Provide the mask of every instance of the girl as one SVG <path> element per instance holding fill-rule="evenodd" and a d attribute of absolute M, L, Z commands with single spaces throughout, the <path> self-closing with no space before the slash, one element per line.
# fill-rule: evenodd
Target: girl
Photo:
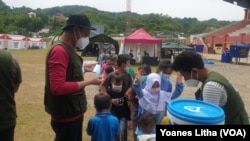
<path fill-rule="evenodd" d="M 134 135 L 134 141 L 137 141 L 137 138 L 135 132 L 138 122 L 139 117 L 138 114 L 138 109 L 139 105 L 138 101 L 138 97 L 134 89 L 133 88 L 130 96 L 130 100 L 131 104 L 130 106 L 131 110 L 131 115 L 132 127 Z M 145 64 L 144 64 L 138 68 L 138 72 L 139 72 L 141 76 L 140 80 L 141 78 L 141 83 L 146 81 L 142 80 L 143 79 L 145 79 L 147 75 L 149 75 L 151 72 L 151 67 L 149 65 Z"/>
<path fill-rule="evenodd" d="M 160 125 L 163 118 L 164 117 L 166 104 L 170 102 L 171 100 L 172 93 L 171 92 L 167 92 L 160 89 L 161 85 L 161 80 L 160 76 L 156 73 L 152 73 L 148 75 L 145 88 L 141 89 L 140 82 L 140 75 L 141 74 L 137 73 L 136 80 L 134 84 L 133 83 L 133 87 L 137 94 L 139 99 L 139 115 L 144 113 L 145 112 L 149 112 L 153 114 L 154 114 L 155 117 L 157 122 L 155 123 Z"/>

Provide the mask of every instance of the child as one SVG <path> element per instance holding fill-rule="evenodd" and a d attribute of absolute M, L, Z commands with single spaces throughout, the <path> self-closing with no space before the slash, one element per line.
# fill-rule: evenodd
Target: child
<path fill-rule="evenodd" d="M 118 68 L 117 63 L 117 57 L 118 56 L 114 55 L 111 57 L 111 65 L 115 71 L 116 69 L 117 71 L 117 66 Z"/>
<path fill-rule="evenodd" d="M 139 136 L 145 134 L 155 134 L 156 132 L 155 127 L 156 123 L 156 119 L 154 115 L 153 114 L 149 112 L 144 112 L 146 113 L 143 113 L 140 117 L 138 124 L 138 127 L 136 131 L 137 136 Z"/>
<path fill-rule="evenodd" d="M 147 112 L 143 113 L 140 117 L 139 123 L 138 124 L 138 128 L 136 130 L 137 140 L 140 141 L 147 141 L 151 139 L 151 140 L 155 140 L 155 136 L 156 132 L 155 127 L 156 123 L 156 119 L 153 114 L 149 112 Z"/>
<path fill-rule="evenodd" d="M 127 139 L 127 120 L 130 120 L 130 109 L 128 105 L 128 100 L 126 96 L 125 98 L 125 94 L 128 88 L 125 83 L 124 76 L 122 76 L 119 72 L 115 71 L 117 72 L 112 72 L 106 79 L 103 84 L 103 87 L 106 88 L 102 90 L 105 92 L 105 90 L 107 94 L 111 96 L 112 100 L 111 113 L 119 119 L 120 129 L 120 133 L 119 135 L 120 139 L 118 140 L 122 141 L 126 141 Z M 125 76 L 129 77 L 129 73 Z"/>
<path fill-rule="evenodd" d="M 101 74 L 103 74 L 104 73 L 106 68 L 109 66 L 111 66 L 111 60 L 110 56 L 105 56 L 105 59 L 102 65 L 101 66 Z"/>
<path fill-rule="evenodd" d="M 161 122 L 165 114 L 165 109 L 167 103 L 170 102 L 172 94 L 171 92 L 167 92 L 160 89 L 161 85 L 161 80 L 160 76 L 156 73 L 152 73 L 148 75 L 146 82 L 145 88 L 142 89 L 140 85 L 140 74 L 138 73 L 136 77 L 136 80 L 134 84 L 133 83 L 133 87 L 137 94 L 139 99 L 139 114 L 143 114 L 144 112 L 148 112 L 153 113 L 157 120 L 156 124 L 161 124 Z"/>
<path fill-rule="evenodd" d="M 113 72 L 114 72 L 114 70 L 112 66 L 107 66 L 102 75 L 102 79 L 105 80 L 110 73 Z"/>
<path fill-rule="evenodd" d="M 94 96 L 94 103 L 96 110 L 96 115 L 90 118 L 87 125 L 87 134 L 91 136 L 91 141 L 116 141 L 114 140 L 118 137 L 119 131 L 119 122 L 117 118 L 111 114 L 110 110 L 111 104 L 111 98 L 109 95 L 100 93 Z"/>
<path fill-rule="evenodd" d="M 131 107 L 130 105 L 131 111 L 131 117 L 132 125 L 134 136 L 134 141 L 137 141 L 137 136 L 136 138 L 135 132 L 137 125 L 139 117 L 138 114 L 138 108 L 139 104 L 138 101 L 138 97 L 134 90 L 134 88 L 131 93 L 130 97 Z M 150 65 L 145 64 L 141 65 L 138 69 L 138 73 L 140 73 L 141 77 L 140 77 L 141 79 L 145 79 L 148 74 L 149 75 L 151 72 L 151 67 L 149 66 Z M 145 77 L 143 77 L 144 75 Z"/>

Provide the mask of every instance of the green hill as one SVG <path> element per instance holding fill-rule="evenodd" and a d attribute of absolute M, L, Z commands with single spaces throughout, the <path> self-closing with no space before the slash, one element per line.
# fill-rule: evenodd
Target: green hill
<path fill-rule="evenodd" d="M 104 25 L 105 30 L 105 34 L 119 34 L 125 32 L 126 22 L 126 11 L 117 13 L 105 11 L 98 10 L 98 9 L 85 6 L 73 5 L 64 6 L 60 6 L 43 9 L 33 9 L 25 6 L 16 8 L 8 6 L 1 0 L 0 1 L 0 18 L 4 20 L 0 20 L 0 33 L 15 34 L 22 34 L 28 36 L 30 36 L 32 32 L 37 32 L 46 26 L 52 27 L 49 33 L 41 36 L 48 36 L 58 34 L 61 32 L 60 28 L 64 25 L 64 21 L 56 20 L 51 17 L 56 13 L 63 13 L 66 17 L 72 14 L 80 13 L 88 16 L 90 20 L 93 25 Z M 188 36 L 191 34 L 197 34 L 211 31 L 216 29 L 227 25 L 233 23 L 232 21 L 219 21 L 216 19 L 212 18 L 206 21 L 200 21 L 196 18 L 190 17 L 182 18 L 172 18 L 167 15 L 157 14 L 146 14 L 142 15 L 135 13 L 131 13 L 130 17 L 131 19 L 131 32 L 143 26 L 151 35 L 156 35 L 156 33 L 172 33 L 176 35 L 181 34 L 184 36 Z M 30 11 L 36 13 L 36 17 L 31 18 L 27 15 Z"/>

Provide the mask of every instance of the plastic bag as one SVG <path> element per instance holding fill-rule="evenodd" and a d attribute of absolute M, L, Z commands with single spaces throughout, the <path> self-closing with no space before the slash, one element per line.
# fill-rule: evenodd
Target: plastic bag
<path fill-rule="evenodd" d="M 100 75 L 101 71 L 101 65 L 100 64 L 96 64 L 93 70 L 94 73 L 95 71 L 96 75 Z"/>

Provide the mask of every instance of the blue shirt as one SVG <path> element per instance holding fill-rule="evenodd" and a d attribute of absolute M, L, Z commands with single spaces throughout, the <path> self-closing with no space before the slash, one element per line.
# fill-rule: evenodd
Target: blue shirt
<path fill-rule="evenodd" d="M 119 123 L 118 119 L 109 112 L 105 112 L 101 113 L 98 113 L 94 116 L 90 118 L 88 122 L 86 132 L 87 130 L 87 134 L 91 136 L 91 141 L 115 141 L 115 136 L 119 134 Z"/>

